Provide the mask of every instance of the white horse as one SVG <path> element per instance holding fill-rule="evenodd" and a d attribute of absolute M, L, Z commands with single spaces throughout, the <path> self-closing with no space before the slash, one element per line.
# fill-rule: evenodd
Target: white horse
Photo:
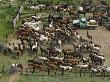
<path fill-rule="evenodd" d="M 49 25 L 50 28 L 54 27 L 53 26 L 53 20 Z"/>
<path fill-rule="evenodd" d="M 41 21 L 35 22 L 36 21 L 32 21 L 30 22 L 26 22 L 25 21 L 24 26 L 26 26 L 30 27 L 36 31 L 38 31 L 40 29 L 39 26 L 41 23 Z"/>
<path fill-rule="evenodd" d="M 54 47 L 55 51 L 59 52 L 60 54 L 62 51 L 62 49 L 60 48 Z"/>
<path fill-rule="evenodd" d="M 39 16 L 32 16 L 32 18 L 39 20 L 41 19 L 42 15 L 37 15 Z"/>
<path fill-rule="evenodd" d="M 50 57 L 56 60 L 58 60 L 63 61 L 64 57 L 60 58 L 61 57 Z"/>
<path fill-rule="evenodd" d="M 85 65 L 76 65 L 76 67 L 79 67 L 81 69 L 87 69 L 89 65 L 87 64 L 83 64 Z"/>
<path fill-rule="evenodd" d="M 10 69 L 11 74 L 12 73 L 17 72 L 17 64 L 13 63 L 12 65 L 11 63 Z"/>
<path fill-rule="evenodd" d="M 110 73 L 110 67 L 106 67 L 104 68 L 105 72 Z"/>
<path fill-rule="evenodd" d="M 41 8 L 38 6 L 31 6 L 30 9 L 34 9 L 39 10 Z"/>
<path fill-rule="evenodd" d="M 36 51 L 37 54 L 38 48 L 38 43 L 37 42 L 32 46 L 31 50 L 32 48 L 33 55 Z"/>
<path fill-rule="evenodd" d="M 105 60 L 105 57 L 100 55 L 93 54 L 94 56 L 103 60 Z"/>
<path fill-rule="evenodd" d="M 58 45 L 61 50 L 62 43 L 60 39 L 58 41 Z"/>
<path fill-rule="evenodd" d="M 44 35 L 40 35 L 40 36 L 39 40 L 42 41 L 48 41 L 48 37 L 47 37 Z"/>
<path fill-rule="evenodd" d="M 98 47 L 94 46 L 93 49 L 94 51 L 98 51 L 99 52 L 101 47 L 96 46 Z"/>
<path fill-rule="evenodd" d="M 60 69 L 61 68 L 65 70 L 69 70 L 72 71 L 72 67 L 70 66 L 66 66 L 60 65 Z"/>
<path fill-rule="evenodd" d="M 38 5 L 38 7 L 42 8 L 40 9 L 45 9 L 46 7 L 46 5 L 42 4 Z"/>
<path fill-rule="evenodd" d="M 48 61 L 50 60 L 46 57 L 37 56 L 39 57 L 36 58 L 40 61 Z"/>

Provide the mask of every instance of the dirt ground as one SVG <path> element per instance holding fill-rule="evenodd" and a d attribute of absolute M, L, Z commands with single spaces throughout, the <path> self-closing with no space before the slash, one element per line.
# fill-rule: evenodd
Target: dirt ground
<path fill-rule="evenodd" d="M 7 81 L 9 82 L 13 82 L 17 80 L 19 76 L 16 72 L 15 74 L 11 75 L 9 80 Z"/>
<path fill-rule="evenodd" d="M 105 65 L 110 66 L 110 31 L 107 30 L 103 27 L 97 27 L 96 30 L 89 30 L 90 35 L 94 36 L 93 37 L 93 42 L 94 42 L 102 46 L 101 50 L 100 50 L 103 55 L 104 53 L 105 59 L 106 57 Z M 78 31 L 82 37 L 83 36 L 85 39 L 86 37 L 87 30 L 78 30 Z"/>
<path fill-rule="evenodd" d="M 102 46 L 101 50 L 100 51 L 102 55 L 103 53 L 106 59 L 105 64 L 105 66 L 110 66 L 110 31 L 106 30 L 105 27 L 97 27 L 96 30 L 88 30 L 90 35 L 92 35 L 93 39 L 93 42 Z M 79 34 L 84 38 L 87 39 L 86 34 L 87 36 L 87 30 L 83 29 L 85 30 L 80 30 L 82 29 L 78 30 Z M 64 48 L 68 49 L 72 49 L 74 47 L 71 45 L 65 45 Z"/>

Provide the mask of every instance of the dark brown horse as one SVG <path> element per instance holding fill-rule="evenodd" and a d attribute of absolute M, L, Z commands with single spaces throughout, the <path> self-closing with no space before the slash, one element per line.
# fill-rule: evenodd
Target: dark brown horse
<path fill-rule="evenodd" d="M 87 30 L 87 38 L 91 40 L 92 42 L 92 37 Z"/>

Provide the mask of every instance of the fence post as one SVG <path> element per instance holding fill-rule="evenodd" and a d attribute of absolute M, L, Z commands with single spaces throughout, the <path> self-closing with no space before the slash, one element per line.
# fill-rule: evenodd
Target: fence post
<path fill-rule="evenodd" d="M 64 74 L 64 68 L 62 68 L 62 77 Z"/>

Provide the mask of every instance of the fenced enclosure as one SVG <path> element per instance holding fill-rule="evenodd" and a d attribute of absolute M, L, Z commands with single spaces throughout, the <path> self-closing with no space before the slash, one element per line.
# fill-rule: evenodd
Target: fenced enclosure
<path fill-rule="evenodd" d="M 31 73 L 32 69 L 27 69 L 29 70 L 29 74 L 27 74 L 25 67 L 25 65 L 28 65 L 27 61 L 37 56 L 45 56 L 46 52 L 45 51 L 48 47 L 52 47 L 53 48 L 55 44 L 55 47 L 58 47 L 57 40 L 56 38 L 56 43 L 54 43 L 54 39 L 53 41 L 53 45 L 48 44 L 48 42 L 44 41 L 46 43 L 42 44 L 44 42 L 42 42 L 38 44 L 42 46 L 38 48 L 38 52 L 36 55 L 36 51 L 34 54 L 32 51 L 28 46 L 29 46 L 28 43 L 29 42 L 24 41 L 24 43 L 26 42 L 26 49 L 24 49 L 25 51 L 22 56 L 21 53 L 19 58 L 17 58 L 16 52 L 12 51 L 12 53 L 2 53 L 4 46 L 3 44 L 3 49 L 0 44 L 0 52 L 1 50 L 0 57 L 0 71 L 1 69 L 0 74 L 1 72 L 3 76 L 2 77 L 3 81 L 7 80 L 6 82 L 8 82 L 7 78 L 8 79 L 11 79 L 9 78 L 14 77 L 9 74 L 9 70 L 11 69 L 8 69 L 12 63 L 19 63 L 23 65 L 24 66 L 23 73 L 24 74 L 18 74 L 19 72 L 16 74 L 18 78 L 15 77 L 16 81 L 14 80 L 12 81 L 17 82 L 58 82 L 99 82 L 104 82 L 102 81 L 109 82 L 110 80 L 109 74 L 108 76 L 103 76 L 100 72 L 95 76 L 91 77 L 91 73 L 92 73 L 90 70 L 85 72 L 83 69 L 81 73 L 79 68 L 77 71 L 76 68 L 75 68 L 77 60 L 70 62 L 74 64 L 72 71 L 66 70 L 65 70 L 63 74 L 61 69 L 58 69 L 56 76 L 54 73 L 54 70 L 51 70 L 50 75 L 48 75 L 48 69 L 45 67 L 48 65 L 44 65 L 44 70 L 41 70 L 39 73 L 39 70 L 36 70 L 32 75 Z M 7 46 L 9 42 L 11 45 L 15 45 L 13 43 L 17 44 L 18 46 L 19 42 L 19 38 L 17 35 L 17 34 L 22 26 L 21 25 L 22 20 L 30 22 L 32 18 L 32 16 L 36 16 L 36 17 L 41 15 L 40 21 L 41 19 L 40 28 L 42 29 L 43 26 L 46 28 L 46 32 L 49 26 L 48 20 L 48 16 L 51 14 L 54 16 L 56 16 L 54 10 L 50 9 L 45 10 L 45 9 L 40 10 L 34 9 L 30 9 L 30 6 L 35 5 L 35 6 L 39 4 L 46 4 L 54 5 L 58 5 L 58 3 L 62 3 L 67 2 L 71 5 L 77 7 L 77 5 L 79 5 L 82 0 L 41 0 L 26 0 L 26 3 L 21 4 L 21 2 L 20 3 L 18 6 L 14 6 L 15 5 L 14 2 L 12 7 L 12 5 L 10 5 L 5 8 L 4 6 L 0 6 L 0 13 L 0 17 L 3 18 L 3 21 L 1 19 L 0 22 L 4 22 L 3 25 L 7 25 L 4 27 L 9 27 L 4 30 L 6 30 L 6 32 L 0 28 L 1 33 L 4 32 L 4 35 L 0 34 L 0 36 L 3 36 L 3 38 L 6 38 L 5 34 L 11 34 L 12 36 L 8 38 L 7 44 Z M 93 37 L 93 41 L 96 42 L 100 42 L 100 40 L 101 40 L 104 45 L 110 41 L 104 36 L 109 36 L 109 33 L 108 32 L 104 30 L 102 32 L 102 28 L 101 31 L 99 26 L 96 30 L 89 31 L 90 35 L 94 36 Z M 36 34 L 36 35 L 33 34 L 34 32 L 33 30 L 29 29 L 23 29 L 24 31 L 19 34 L 21 38 L 23 37 L 23 39 L 32 37 L 36 36 L 38 34 L 39 35 L 38 37 L 43 33 L 42 30 L 38 31 L 35 32 Z M 70 53 L 66 55 L 63 55 L 65 54 L 61 52 L 59 57 L 66 58 L 64 61 L 66 61 L 66 59 L 68 59 L 70 60 L 76 58 L 74 52 L 71 53 L 71 50 Z M 67 48 L 73 49 L 72 41 L 75 41 L 73 40 L 71 41 L 69 40 L 74 38 L 71 38 L 63 43 L 63 48 Z M 61 11 L 60 13 L 57 12 L 58 15 L 63 17 L 67 17 L 69 16 L 68 11 L 64 12 L 65 11 Z M 54 36 L 54 34 L 57 31 L 60 33 L 59 29 L 56 28 L 58 27 L 55 27 L 55 32 L 52 31 L 54 31 L 53 29 L 51 30 L 50 28 L 49 33 L 50 31 L 49 36 Z M 68 24 L 64 22 L 66 21 L 60 21 L 57 23 L 56 24 L 57 18 L 54 17 L 55 21 L 54 20 L 55 24 L 52 25 L 54 25 L 58 24 L 59 25 L 56 25 L 60 27 L 59 22 L 66 25 Z M 79 33 L 80 31 L 82 36 L 86 37 L 86 31 L 88 30 L 78 30 Z M 91 51 L 86 53 L 86 49 L 83 53 L 81 53 L 85 58 L 89 56 L 89 53 L 91 53 Z M 106 55 L 105 57 L 107 56 L 107 61 L 106 63 L 108 66 L 109 62 L 109 55 Z M 18 31 L 13 34 L 10 33 L 13 31 Z M 70 28 L 74 27 L 71 23 L 70 25 Z M 106 54 L 109 54 L 109 51 L 107 51 L 107 48 L 105 48 L 107 52 Z M 1 8 L 5 9 L 8 8 L 5 12 Z M 43 55 L 40 49 L 44 50 Z M 63 31 L 61 29 L 61 35 L 63 35 Z M 68 32 L 67 35 L 71 34 L 71 32 Z M 28 37 L 24 37 L 29 35 L 27 34 L 27 32 L 30 36 Z M 21 37 L 22 34 L 26 36 Z M 78 50 L 80 45 L 78 43 Z M 82 65 L 82 61 L 81 59 L 80 62 Z M 107 41 L 102 41 L 104 39 Z M 23 0 L 18 0 L 18 1 L 22 1 Z M 92 15 L 89 12 L 90 16 Z M 0 25 L 0 27 L 2 27 L 1 24 Z M 66 30 L 70 29 L 67 27 L 68 29 L 66 29 Z M 33 32 L 31 35 L 30 33 L 32 32 Z M 79 59 L 78 57 L 78 61 L 79 63 Z M 7 14 L 6 14 L 6 12 L 9 13 Z M 48 32 L 47 33 L 46 35 L 48 35 Z M 1 14 L 2 10 L 3 12 Z M 9 14 L 10 14 L 11 12 L 11 16 Z M 82 14 L 81 17 L 83 17 Z M 39 22 L 39 21 L 37 22 L 38 24 Z M 44 31 L 45 29 L 43 27 Z M 64 27 L 66 28 L 65 25 Z M 66 34 L 65 32 L 64 35 Z M 100 38 L 102 39 L 98 39 L 99 38 Z M 51 54 L 52 55 L 55 53 Z M 90 0 L 86 0 L 88 1 Z M 97 0 L 93 0 L 95 1 Z M 9 16 L 9 18 L 7 17 Z M 8 31 L 7 33 L 7 29 Z M 108 34 L 106 34 L 107 32 Z M 46 38 L 45 36 L 44 38 Z M 42 39 L 41 37 L 40 39 Z M 83 38 L 81 39 L 83 40 Z M 37 41 L 36 39 L 35 41 Z M 50 50 L 52 50 L 51 48 Z M 82 59 L 82 57 L 80 58 Z M 97 61 L 99 61 L 98 59 Z M 5 71 L 4 69 L 5 67 Z M 82 72 L 82 76 L 81 74 Z M 62 23 L 63 22 L 65 23 Z M 22 24 L 23 26 L 23 23 Z M 34 36 L 31 36 L 32 35 Z M 39 41 L 39 38 L 38 39 Z M 31 48 L 31 45 L 30 46 Z M 54 52 L 54 49 L 53 50 Z"/>

